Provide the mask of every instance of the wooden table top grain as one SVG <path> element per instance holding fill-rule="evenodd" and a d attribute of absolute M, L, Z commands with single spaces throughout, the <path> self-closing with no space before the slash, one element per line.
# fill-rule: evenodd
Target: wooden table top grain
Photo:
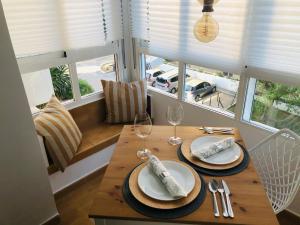
<path fill-rule="evenodd" d="M 198 210 L 184 217 L 171 220 L 158 220 L 144 216 L 133 210 L 124 200 L 122 194 L 122 186 L 125 178 L 128 174 L 140 161 L 136 156 L 136 152 L 143 146 L 143 142 L 135 135 L 133 126 L 127 125 L 124 127 L 108 167 L 99 188 L 89 212 L 89 218 L 121 219 L 128 220 L 153 221 L 200 224 L 228 224 L 251 225 L 279 225 L 262 185 L 251 161 L 247 169 L 240 173 L 235 175 L 223 177 L 217 177 L 218 180 L 224 178 L 229 186 L 232 193 L 231 200 L 235 215 L 234 219 L 221 217 L 217 218 L 214 217 L 211 196 L 207 189 L 207 195 L 205 200 Z M 169 136 L 173 136 L 173 127 L 169 126 L 153 126 L 152 134 L 147 138 L 146 145 L 152 152 L 162 160 L 178 160 L 176 152 L 177 146 L 170 145 L 167 141 Z M 180 126 L 177 129 L 177 134 L 184 139 L 194 138 L 206 135 L 196 127 Z M 239 132 L 235 130 L 235 137 L 237 142 L 243 144 Z M 203 176 L 206 182 L 212 177 L 209 176 Z M 221 211 L 221 204 L 219 196 L 219 210 Z M 231 135 L 221 135 L 225 137 Z"/>

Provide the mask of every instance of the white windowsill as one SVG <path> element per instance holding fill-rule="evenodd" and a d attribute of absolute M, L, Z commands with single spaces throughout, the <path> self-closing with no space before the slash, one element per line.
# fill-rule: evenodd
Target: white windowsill
<path fill-rule="evenodd" d="M 104 98 L 104 93 L 102 92 L 97 92 L 84 96 L 83 95 L 79 101 L 76 101 L 73 99 L 62 102 L 62 103 L 66 108 L 66 109 L 70 110 L 87 104 L 97 101 Z M 32 117 L 34 118 L 39 115 L 40 111 L 39 109 L 35 107 L 31 107 Z"/>

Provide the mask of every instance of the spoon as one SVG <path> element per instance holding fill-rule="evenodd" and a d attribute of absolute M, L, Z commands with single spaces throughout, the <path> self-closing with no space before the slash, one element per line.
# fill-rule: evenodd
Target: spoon
<path fill-rule="evenodd" d="M 218 206 L 216 198 L 216 194 L 215 194 L 217 191 L 217 186 L 215 186 L 215 184 L 211 181 L 210 180 L 208 184 L 209 190 L 212 194 L 213 198 L 213 202 L 214 214 L 215 217 L 219 217 L 220 216 L 218 208 Z"/>

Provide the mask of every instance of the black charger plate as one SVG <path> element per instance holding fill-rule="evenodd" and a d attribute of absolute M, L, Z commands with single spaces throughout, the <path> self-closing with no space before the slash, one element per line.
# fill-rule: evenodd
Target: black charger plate
<path fill-rule="evenodd" d="M 180 161 L 181 161 L 187 164 L 193 168 L 200 174 L 203 174 L 211 176 L 228 176 L 236 174 L 241 172 L 247 168 L 250 160 L 250 157 L 248 152 L 243 146 L 238 143 L 237 143 L 242 149 L 244 153 L 244 158 L 240 164 L 232 168 L 228 169 L 221 170 L 217 170 L 207 169 L 196 165 L 187 160 L 183 155 L 181 151 L 181 144 L 177 150 L 177 155 Z"/>
<path fill-rule="evenodd" d="M 198 209 L 203 202 L 206 196 L 206 186 L 205 181 L 199 174 L 199 176 L 201 180 L 201 189 L 197 197 L 190 203 L 182 207 L 174 209 L 159 209 L 150 207 L 146 205 L 145 205 L 136 199 L 132 194 L 129 187 L 129 179 L 131 174 L 133 170 L 127 175 L 127 176 L 123 185 L 123 196 L 128 205 L 134 209 L 136 211 L 145 216 L 150 217 L 157 219 L 173 219 L 185 216 L 193 212 Z"/>

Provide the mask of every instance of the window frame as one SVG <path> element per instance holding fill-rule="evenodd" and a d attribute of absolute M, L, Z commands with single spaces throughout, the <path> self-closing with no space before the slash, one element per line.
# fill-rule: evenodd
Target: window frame
<path fill-rule="evenodd" d="M 239 86 L 238 86 L 236 106 L 233 114 L 224 110 L 219 110 L 215 108 L 209 106 L 188 102 L 184 99 L 186 67 L 186 63 L 178 59 L 174 59 L 170 59 L 171 60 L 178 61 L 178 95 L 176 96 L 170 94 L 152 87 L 148 87 L 149 90 L 158 93 L 177 99 L 182 102 L 194 105 L 202 109 L 230 118 L 239 123 L 248 125 L 268 131 L 272 132 L 276 132 L 279 130 L 277 128 L 248 119 L 246 117 L 250 118 L 255 89 L 251 83 L 257 76 L 251 76 L 253 69 L 248 69 L 246 65 L 242 70 L 240 74 Z M 147 41 L 139 40 L 139 45 L 136 46 L 136 54 L 139 66 L 135 69 L 136 77 L 139 77 L 139 79 L 144 79 L 144 74 L 146 73 L 145 66 L 145 54 L 151 55 L 147 48 Z M 268 77 L 271 82 L 278 82 L 278 80 L 273 80 Z M 158 55 L 155 56 L 164 58 Z M 258 77 L 261 78 L 262 74 Z M 197 66 L 203 66 L 202 64 Z"/>
<path fill-rule="evenodd" d="M 200 108 L 232 119 L 240 123 L 245 124 L 268 131 L 272 132 L 276 132 L 280 129 L 255 121 L 251 120 L 252 105 L 254 99 L 255 87 L 256 79 L 263 79 L 264 76 L 261 75 L 255 76 L 252 75 L 253 71 L 252 69 L 248 69 L 247 66 L 241 71 L 239 85 L 237 93 L 237 98 L 236 105 L 234 113 L 231 113 L 224 110 L 219 110 L 216 108 L 210 107 L 205 105 L 197 104 L 191 102 L 187 102 L 184 97 L 185 78 L 185 74 L 186 63 L 177 59 L 170 59 L 179 62 L 178 67 L 178 96 L 170 95 L 170 94 L 152 87 L 148 87 L 149 90 L 165 95 L 172 97 L 186 103 L 194 105 Z M 140 65 L 145 65 L 145 54 L 151 55 L 146 48 L 137 48 Z M 270 77 L 267 77 L 269 81 L 274 82 L 290 85 L 290 82 L 280 82 L 276 79 L 270 79 Z M 143 79 L 143 70 L 146 71 L 145 66 L 139 68 L 140 74 L 140 79 Z M 161 56 L 155 55 L 159 58 Z M 200 64 L 195 66 L 201 66 Z"/>
<path fill-rule="evenodd" d="M 291 86 L 295 86 L 296 85 L 292 85 L 288 82 L 278 82 L 278 79 L 270 79 L 263 78 L 260 76 L 252 76 L 248 75 L 249 77 L 247 85 L 246 99 L 244 103 L 244 112 L 241 121 L 255 127 L 261 128 L 268 131 L 273 132 L 273 133 L 279 131 L 279 129 L 277 128 L 251 119 L 252 112 L 255 95 L 256 88 L 256 84 L 258 80 L 264 80 L 269 81 L 273 83 L 277 83 Z"/>
<path fill-rule="evenodd" d="M 204 105 L 188 102 L 185 99 L 185 89 L 186 65 L 188 64 L 178 59 L 168 58 L 168 60 L 173 60 L 178 62 L 178 89 L 177 91 L 178 95 L 174 97 L 180 101 L 188 103 L 196 106 L 203 109 L 219 114 L 225 116 L 229 118 L 233 118 L 237 119 L 237 115 L 242 115 L 236 112 L 232 113 L 224 110 L 219 110 L 216 108 Z M 147 41 L 140 40 L 140 45 L 143 47 L 136 47 L 137 54 L 140 66 L 139 70 L 134 71 L 138 74 L 140 74 L 139 79 L 143 79 L 145 78 L 144 74 L 146 73 L 145 67 L 146 69 L 145 63 L 146 65 L 145 55 L 151 55 L 148 50 L 145 43 Z M 153 91 L 169 96 L 169 93 L 148 86 L 149 90 Z M 164 57 L 157 55 L 154 56 L 165 58 Z M 241 74 L 240 77 L 240 81 L 241 83 L 242 76 Z M 240 86 L 239 85 L 238 92 L 239 93 Z"/>
<path fill-rule="evenodd" d="M 37 55 L 17 58 L 17 61 L 19 68 L 21 74 L 33 72 L 57 66 L 64 65 L 68 65 L 72 85 L 73 99 L 63 103 L 67 109 L 72 109 L 104 98 L 103 91 L 93 93 L 85 96 L 81 96 L 80 91 L 79 84 L 79 80 L 77 72 L 76 63 L 82 61 L 89 60 L 106 56 L 110 55 L 114 55 L 115 63 L 116 81 L 123 80 L 127 76 L 126 72 L 121 65 L 123 64 L 122 53 L 122 49 L 119 41 L 115 41 L 103 46 L 88 48 L 84 48 L 75 50 L 71 50 L 47 53 L 48 54 Z M 39 111 L 32 110 L 32 115 L 39 114 Z"/>

